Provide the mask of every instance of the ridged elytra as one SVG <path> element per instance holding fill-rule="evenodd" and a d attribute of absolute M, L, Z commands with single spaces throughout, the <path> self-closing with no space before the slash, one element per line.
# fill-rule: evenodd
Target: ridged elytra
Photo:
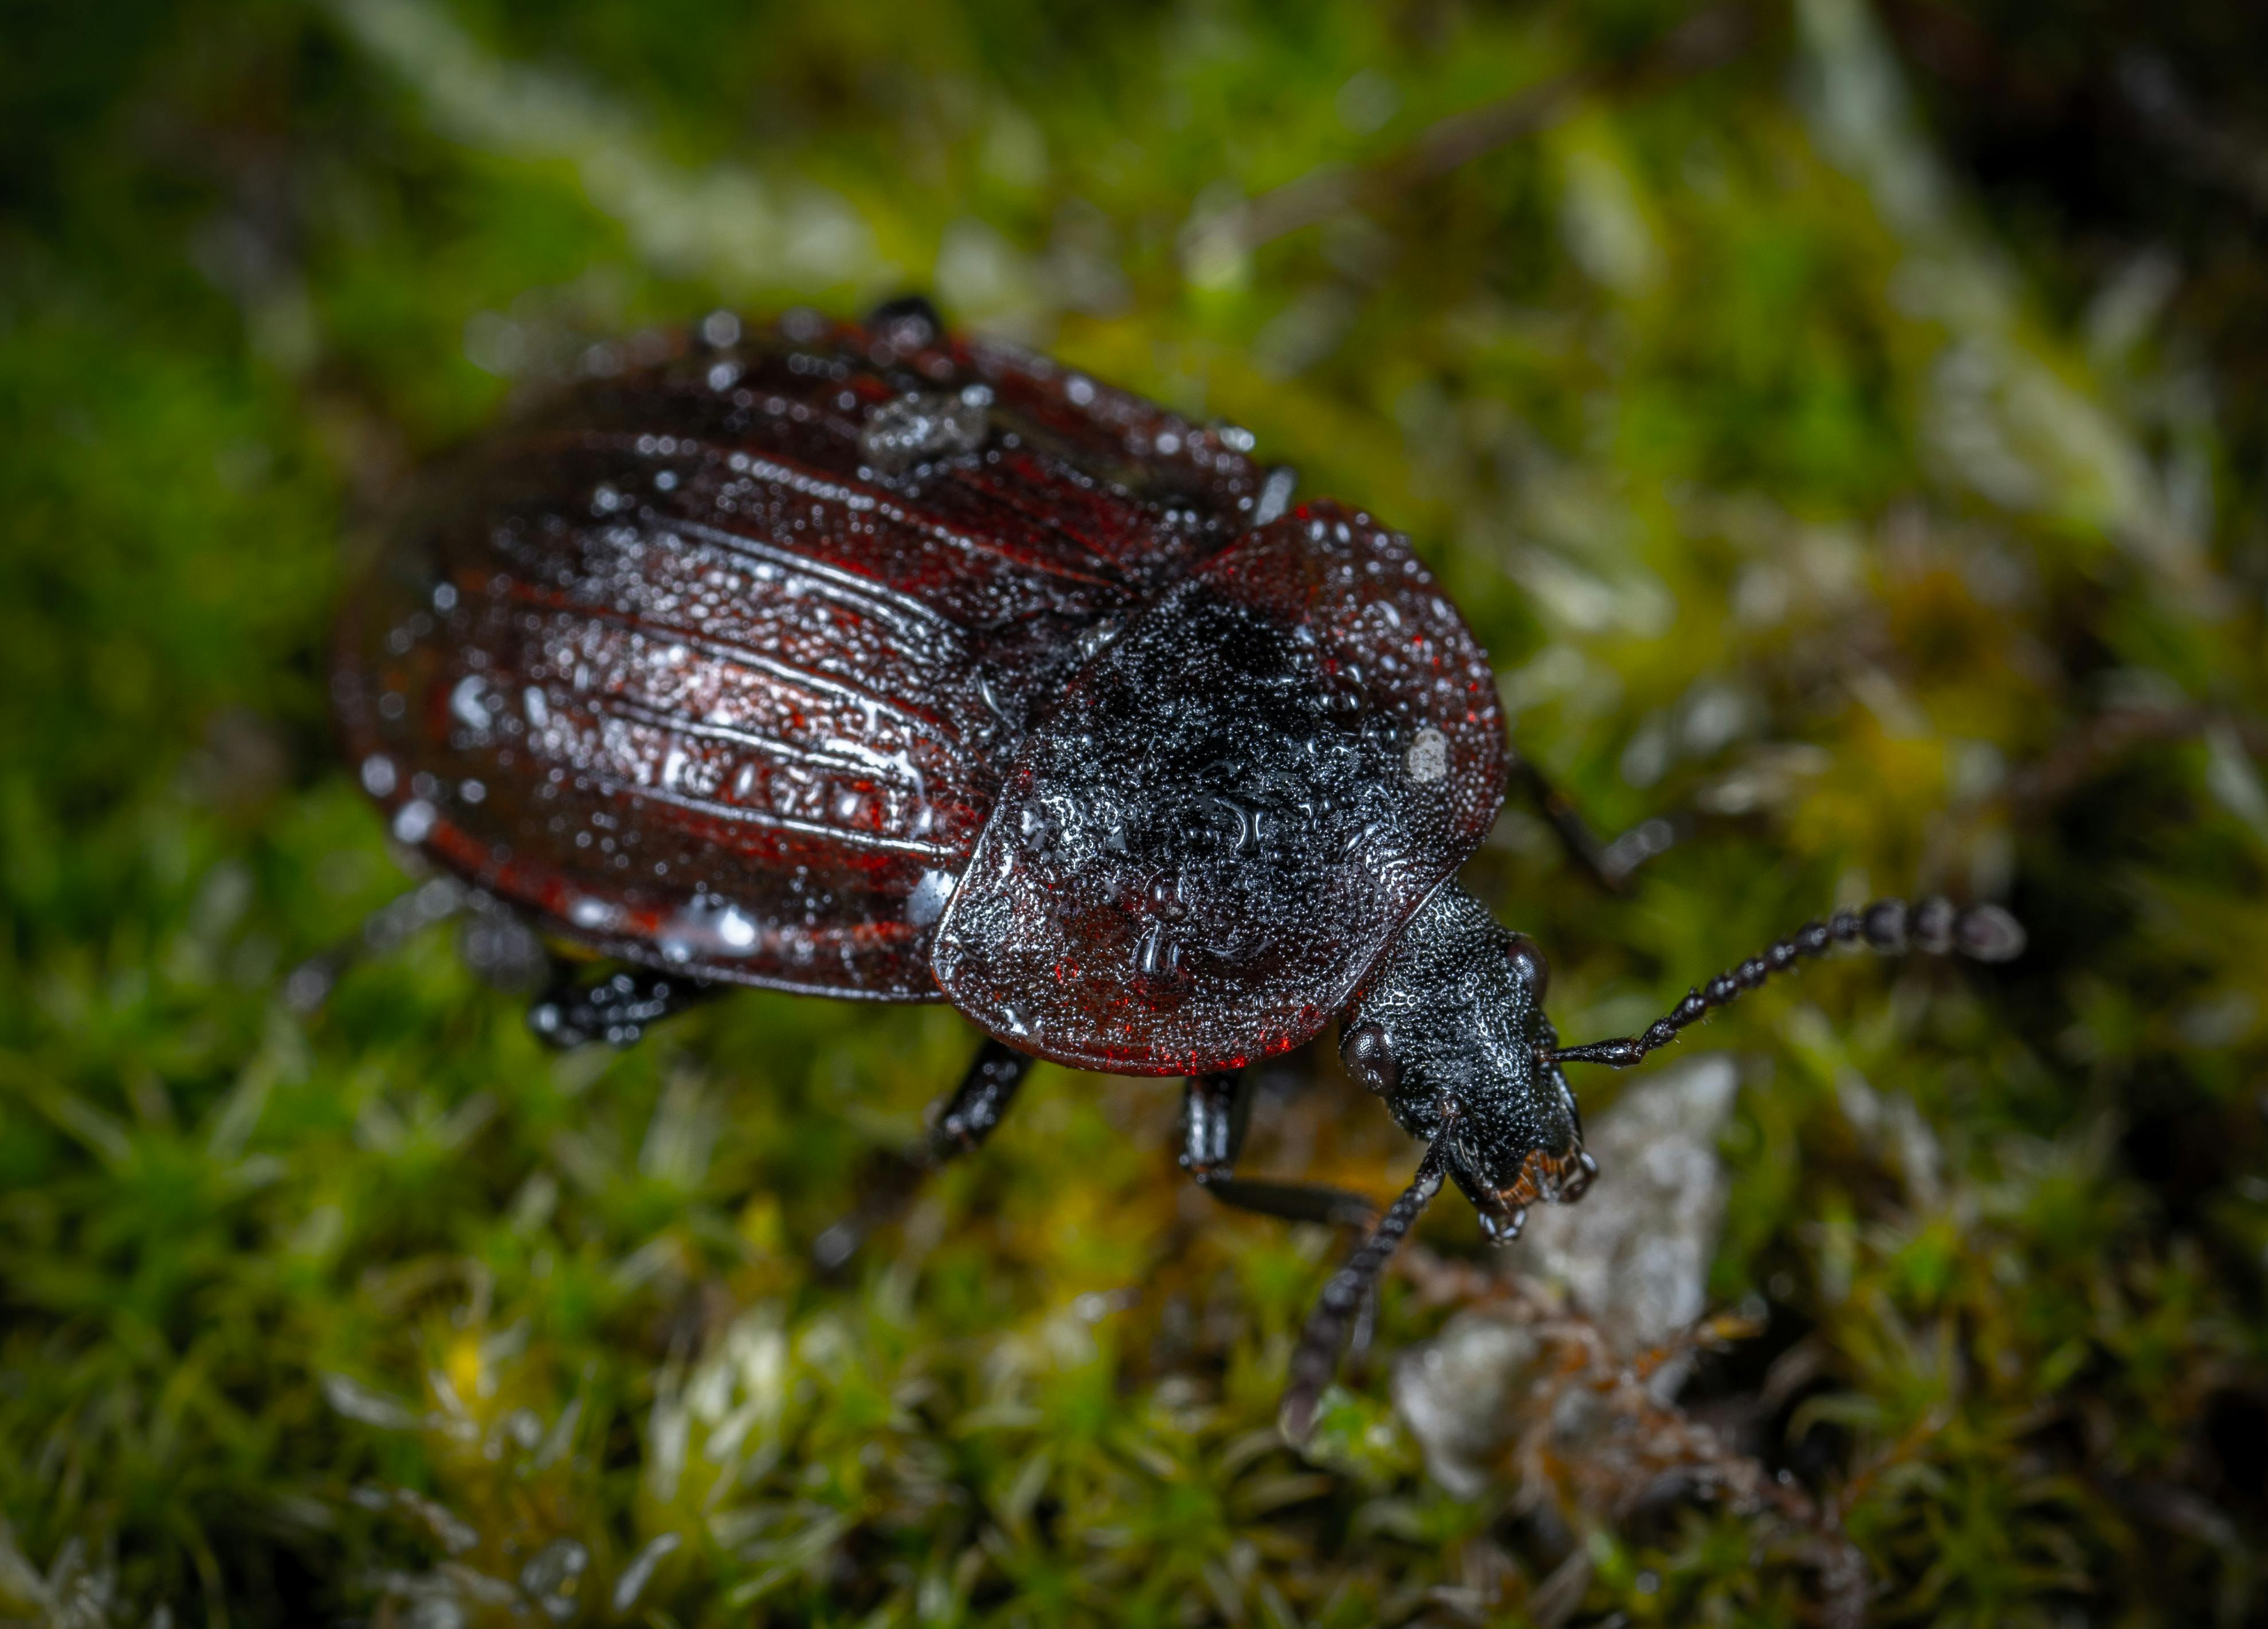
<path fill-rule="evenodd" d="M 864 1000 L 952 1002 L 990 1037 L 932 1131 L 932 1161 L 976 1146 L 1004 1113 L 1030 1060 L 1188 1079 L 1182 1163 L 1225 1203 L 1302 1220 L 1368 1220 L 1368 1202 L 1335 1190 L 1235 1178 L 1247 1066 L 1340 1024 L 1346 1065 L 1427 1148 L 1418 1178 L 1329 1286 L 1293 1360 L 1285 1426 L 1304 1434 L 1344 1332 L 1395 1244 L 1445 1178 L 1469 1198 L 1491 1238 L 1512 1238 L 1529 1204 L 1577 1198 L 1594 1175 L 1563 1061 L 1631 1064 L 1703 1013 L 1833 942 L 2013 955 L 2021 935 L 2004 912 L 1887 903 L 1811 927 L 1705 988 L 1639 1037 L 1561 1049 L 1542 1007 L 1544 962 L 1455 881 L 1498 814 L 1512 763 L 1487 656 L 1400 534 L 1327 500 L 1288 505 L 1289 475 L 1256 463 L 1248 434 L 1198 424 L 1014 346 L 949 335 L 924 302 L 903 300 L 850 325 L 796 313 L 762 332 L 716 319 L 633 365 L 606 365 L 430 472 L 342 617 L 332 693 L 352 761 L 398 837 L 471 887 L 467 899 L 624 965 L 593 981 L 563 969 L 530 1014 L 549 1039 L 625 1041 L 688 999 L 739 984 Z M 875 1204 L 820 1240 L 821 1259 L 840 1260 L 881 1212 Z"/>

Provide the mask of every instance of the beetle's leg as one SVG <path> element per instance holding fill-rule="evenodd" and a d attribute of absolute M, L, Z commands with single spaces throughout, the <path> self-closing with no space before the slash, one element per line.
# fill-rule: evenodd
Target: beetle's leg
<path fill-rule="evenodd" d="M 1233 1207 L 1292 1220 L 1320 1222 L 1329 1225 L 1369 1223 L 1376 1214 L 1376 1207 L 1360 1195 L 1320 1184 L 1285 1183 L 1237 1178 L 1231 1174 L 1244 1137 L 1253 1088 L 1249 1071 L 1190 1076 L 1187 1081 L 1179 1163 L 1217 1200 Z"/>
<path fill-rule="evenodd" d="M 831 1271 L 848 1260 L 868 1234 L 905 1208 L 923 1176 L 954 1159 L 978 1148 L 1004 1117 L 1035 1061 L 1032 1058 L 988 1036 L 959 1086 L 937 1109 L 922 1155 L 913 1158 L 896 1156 L 894 1169 L 879 1174 L 852 1214 L 824 1230 L 812 1246 L 814 1261 L 823 1270 Z"/>
<path fill-rule="evenodd" d="M 371 913 L 351 937 L 300 962 L 285 979 L 282 999 L 295 1012 L 312 1014 L 322 1006 L 341 976 L 358 960 L 387 954 L 427 927 L 450 918 L 472 905 L 475 893 L 453 877 L 437 876 L 418 884 Z"/>
<path fill-rule="evenodd" d="M 908 352 L 926 349 L 939 343 L 946 333 L 946 323 L 932 302 L 924 294 L 913 291 L 880 303 L 867 314 L 863 325 L 871 332 L 886 338 L 900 350 Z"/>
<path fill-rule="evenodd" d="M 926 1165 L 932 1168 L 977 1148 L 1002 1120 L 1035 1061 L 1031 1057 L 988 1036 L 958 1087 L 937 1109 L 929 1134 Z"/>
<path fill-rule="evenodd" d="M 1609 842 L 1600 840 L 1570 798 L 1561 792 L 1532 760 L 1514 751 L 1508 788 L 1525 796 L 1549 826 L 1569 859 L 1603 891 L 1617 895 L 1626 892 L 1628 879 L 1640 866 L 1669 848 L 1686 837 L 1690 820 L 1683 816 L 1649 818 Z"/>
<path fill-rule="evenodd" d="M 539 1038 L 556 1048 L 569 1049 L 599 1039 L 618 1047 L 633 1044 L 652 1024 L 722 992 L 715 984 L 638 968 L 625 968 L 587 983 L 578 965 L 556 959 L 549 984 L 527 1008 L 527 1024 Z"/>
<path fill-rule="evenodd" d="M 470 970 L 494 989 L 524 992 L 542 977 L 546 955 L 535 934 L 513 910 L 479 889 L 469 888 L 451 876 L 429 879 L 370 913 L 354 935 L 300 962 L 285 979 L 282 999 L 292 1011 L 309 1015 L 321 1009 L 344 971 L 361 960 L 389 954 L 422 930 L 454 917 L 461 918 L 458 937 L 458 951 Z"/>

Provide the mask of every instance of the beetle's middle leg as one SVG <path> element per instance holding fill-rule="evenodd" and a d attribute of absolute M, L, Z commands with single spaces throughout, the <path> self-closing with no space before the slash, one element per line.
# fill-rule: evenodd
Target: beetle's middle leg
<path fill-rule="evenodd" d="M 906 1207 L 924 1176 L 939 1167 L 980 1146 L 1003 1118 L 1033 1065 L 1034 1058 L 988 1036 L 959 1086 L 936 1109 L 924 1149 L 917 1157 L 895 1156 L 891 1168 L 873 1180 L 853 1213 L 825 1229 L 812 1247 L 815 1263 L 829 1272 L 849 1259 L 869 1233 Z"/>
<path fill-rule="evenodd" d="M 526 1015 L 529 1027 L 544 1043 L 564 1050 L 599 1039 L 618 1047 L 631 1045 L 653 1023 L 711 999 L 731 986 L 629 966 L 591 980 L 577 963 L 554 959 L 549 984 L 531 1002 Z"/>
<path fill-rule="evenodd" d="M 1359 1195 L 1327 1185 L 1256 1181 L 1235 1177 L 1232 1173 L 1243 1141 L 1254 1087 L 1250 1071 L 1195 1075 L 1187 1079 L 1179 1162 L 1208 1193 L 1226 1205 L 1287 1220 L 1334 1225 L 1370 1223 L 1377 1213 L 1371 1202 Z"/>

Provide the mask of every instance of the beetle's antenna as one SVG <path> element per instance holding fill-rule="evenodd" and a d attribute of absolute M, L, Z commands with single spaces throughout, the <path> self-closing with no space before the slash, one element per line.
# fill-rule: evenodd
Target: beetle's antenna
<path fill-rule="evenodd" d="M 1380 1273 L 1443 1183 L 1447 1160 L 1447 1137 L 1437 1134 L 1420 1162 L 1412 1183 L 1394 1203 L 1365 1241 L 1328 1281 L 1305 1325 L 1289 1364 L 1289 1382 L 1279 1412 L 1279 1427 L 1287 1441 L 1303 1443 L 1312 1432 L 1322 1392 L 1333 1378 L 1348 1329 L 1373 1288 Z"/>
<path fill-rule="evenodd" d="M 1911 948 L 1935 955 L 1959 953 L 1982 962 L 2005 962 L 2021 953 L 2027 940 L 2023 928 L 2008 911 L 1990 903 L 1962 909 L 1934 896 L 1910 906 L 1901 900 L 1878 901 L 1858 910 L 1839 911 L 1827 923 L 1814 922 L 1697 989 L 1691 990 L 1676 1007 L 1638 1036 L 1543 1050 L 1545 1062 L 1589 1062 L 1620 1067 L 1634 1066 L 1653 1050 L 1669 1044 L 1685 1028 L 1803 960 L 1822 955 L 1833 945 L 1860 943 L 1889 955 Z"/>

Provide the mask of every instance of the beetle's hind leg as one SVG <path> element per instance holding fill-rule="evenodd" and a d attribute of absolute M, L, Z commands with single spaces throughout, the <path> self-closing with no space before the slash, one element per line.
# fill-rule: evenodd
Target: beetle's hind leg
<path fill-rule="evenodd" d="M 814 1262 L 825 1272 L 842 1266 L 873 1229 L 892 1219 L 909 1203 L 922 1179 L 939 1166 L 978 1148 L 1003 1118 L 1033 1065 L 1032 1058 L 988 1036 L 959 1086 L 936 1109 L 924 1149 L 917 1156 L 895 1156 L 888 1168 L 873 1176 L 853 1213 L 827 1228 L 812 1246 Z"/>
<path fill-rule="evenodd" d="M 637 968 L 623 969 L 590 979 L 579 964 L 554 959 L 550 981 L 531 1003 L 527 1012 L 528 1027 L 546 1043 L 563 1050 L 600 1040 L 619 1047 L 635 1043 L 652 1023 L 697 1005 L 720 992 L 718 984 Z"/>
<path fill-rule="evenodd" d="M 1252 1074 L 1248 1071 L 1190 1076 L 1187 1080 L 1179 1162 L 1206 1191 L 1225 1205 L 1286 1220 L 1335 1225 L 1366 1225 L 1376 1217 L 1376 1206 L 1360 1195 L 1325 1185 L 1248 1180 L 1233 1176 L 1248 1121 L 1253 1087 Z"/>
<path fill-rule="evenodd" d="M 548 957 L 535 934 L 513 910 L 482 891 L 446 875 L 429 878 L 372 911 L 352 935 L 299 963 L 286 977 L 282 993 L 284 1004 L 296 1013 L 310 1016 L 323 1008 L 340 978 L 357 962 L 390 954 L 424 929 L 455 918 L 460 922 L 456 948 L 468 969 L 490 987 L 514 992 L 526 991 L 542 977 Z"/>

